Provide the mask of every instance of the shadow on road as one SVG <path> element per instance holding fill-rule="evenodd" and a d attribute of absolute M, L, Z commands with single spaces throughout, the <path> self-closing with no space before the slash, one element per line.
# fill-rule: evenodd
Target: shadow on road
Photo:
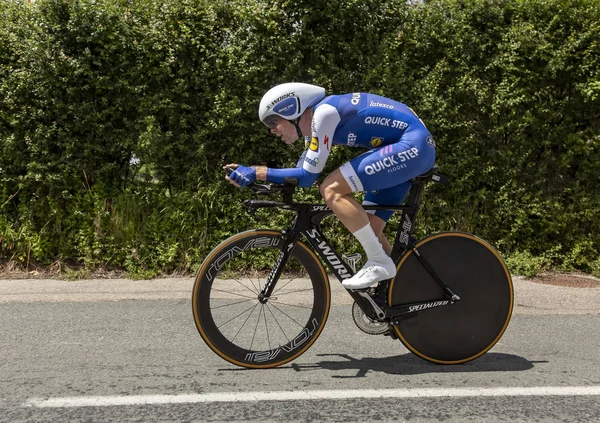
<path fill-rule="evenodd" d="M 490 372 L 499 371 L 525 371 L 533 368 L 535 363 L 543 363 L 547 361 L 530 361 L 518 356 L 499 353 L 489 353 L 471 362 L 459 365 L 439 365 L 427 362 L 409 353 L 381 358 L 366 358 L 357 359 L 345 354 L 319 354 L 318 357 L 329 357 L 333 359 L 311 364 L 291 364 L 292 369 L 300 372 L 317 369 L 323 369 L 335 372 L 336 371 L 356 370 L 357 374 L 352 376 L 342 375 L 333 375 L 334 378 L 350 378 L 365 377 L 368 371 L 399 375 L 410 375 L 432 373 Z"/>

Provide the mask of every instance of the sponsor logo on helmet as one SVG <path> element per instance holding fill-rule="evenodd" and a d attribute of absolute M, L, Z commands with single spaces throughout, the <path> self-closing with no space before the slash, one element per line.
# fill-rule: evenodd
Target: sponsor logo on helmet
<path fill-rule="evenodd" d="M 357 135 L 351 132 L 349 132 L 347 138 L 347 145 L 350 146 L 354 146 L 357 140 Z"/>
<path fill-rule="evenodd" d="M 384 126 L 393 128 L 394 129 L 403 129 L 401 130 L 407 129 L 409 125 L 405 122 L 397 120 L 393 120 L 390 118 L 381 117 L 373 116 L 369 116 L 365 118 L 365 124 L 371 124 Z"/>
<path fill-rule="evenodd" d="M 318 158 L 312 159 L 308 157 L 305 157 L 305 162 L 314 167 L 318 166 L 319 160 Z"/>
<path fill-rule="evenodd" d="M 275 113 L 285 116 L 291 116 L 295 114 L 297 110 L 297 100 L 295 97 L 291 97 L 284 100 L 277 104 L 273 109 Z"/>
<path fill-rule="evenodd" d="M 296 96 L 295 92 L 290 92 L 279 97 L 274 100 L 266 106 L 267 110 L 269 110 L 279 103 L 280 102 L 291 97 L 296 97 Z"/>
<path fill-rule="evenodd" d="M 371 142 L 370 140 L 370 145 L 374 147 L 377 147 L 381 145 L 383 141 L 383 138 L 379 137 L 372 137 Z"/>
<path fill-rule="evenodd" d="M 417 148 L 414 147 L 407 150 L 400 152 L 396 154 L 377 161 L 370 165 L 365 166 L 365 171 L 367 175 L 372 175 L 379 172 L 385 170 L 389 173 L 394 172 L 401 169 L 406 168 L 406 164 L 403 162 L 409 161 L 419 156 L 419 152 Z"/>
<path fill-rule="evenodd" d="M 360 97 L 361 97 L 360 93 L 353 93 L 352 95 L 351 104 L 354 105 L 358 105 L 360 101 Z"/>
<path fill-rule="evenodd" d="M 318 138 L 314 137 L 313 137 L 310 143 L 310 150 L 313 151 L 317 152 L 319 147 L 319 143 Z"/>
<path fill-rule="evenodd" d="M 388 104 L 379 102 L 371 101 L 369 105 L 371 107 L 381 107 L 391 109 L 395 108 L 393 107 L 395 106 Z"/>

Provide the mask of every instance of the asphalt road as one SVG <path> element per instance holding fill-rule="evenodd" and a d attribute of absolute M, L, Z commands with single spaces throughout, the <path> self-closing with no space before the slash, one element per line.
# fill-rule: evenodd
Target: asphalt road
<path fill-rule="evenodd" d="M 600 422 L 600 288 L 568 288 L 540 285 L 517 279 L 515 283 L 516 310 L 505 335 L 491 351 L 473 362 L 456 366 L 431 365 L 409 353 L 399 342 L 383 336 L 370 336 L 359 331 L 351 320 L 349 297 L 334 284 L 333 306 L 326 328 L 314 346 L 292 363 L 273 370 L 244 370 L 228 364 L 208 349 L 197 333 L 191 313 L 191 279 L 136 281 L 121 280 L 68 282 L 36 280 L 0 281 L 0 422 L 33 421 L 259 421 L 263 422 L 396 421 L 485 421 Z M 297 393 L 300 399 L 286 398 Z"/>

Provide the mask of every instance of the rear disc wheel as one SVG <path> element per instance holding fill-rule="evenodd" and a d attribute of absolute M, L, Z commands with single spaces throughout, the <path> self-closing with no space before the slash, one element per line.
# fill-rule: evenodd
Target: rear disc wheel
<path fill-rule="evenodd" d="M 458 232 L 447 232 L 433 235 L 419 241 L 415 246 L 421 256 L 425 258 L 434 271 L 460 298 L 459 303 L 426 309 L 403 316 L 394 329 L 402 343 L 416 355 L 428 361 L 441 364 L 460 364 L 477 358 L 493 347 L 506 330 L 512 313 L 514 298 L 512 282 L 509 271 L 498 253 L 486 242 L 472 235 Z M 408 250 L 401 258 L 395 278 L 391 282 L 388 297 L 388 305 L 396 305 L 448 299 L 444 291 L 422 264 L 413 250 Z"/>

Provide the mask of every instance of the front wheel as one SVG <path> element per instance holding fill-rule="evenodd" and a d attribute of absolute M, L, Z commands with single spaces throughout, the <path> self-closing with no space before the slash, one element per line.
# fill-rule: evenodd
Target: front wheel
<path fill-rule="evenodd" d="M 461 298 L 458 303 L 423 309 L 402 317 L 394 329 L 402 343 L 411 351 L 425 360 L 441 364 L 460 364 L 477 358 L 492 348 L 504 333 L 511 317 L 514 300 L 512 281 L 509 271 L 498 253 L 486 242 L 470 234 L 455 232 L 446 232 L 432 235 L 417 242 L 415 249 L 429 264 L 433 271 Z M 400 259 L 396 276 L 391 282 L 387 300 L 390 306 L 431 301 L 447 298 L 444 291 L 421 262 L 413 250 L 408 250 Z"/>
<path fill-rule="evenodd" d="M 273 268 L 278 266 L 284 242 L 281 231 L 251 230 L 231 237 L 216 247 L 205 260 L 198 271 L 194 285 L 192 303 L 195 322 L 199 333 L 210 348 L 224 359 L 239 366 L 250 368 L 270 368 L 282 365 L 298 357 L 314 343 L 320 334 L 328 316 L 330 305 L 330 288 L 325 270 L 315 254 L 301 241 L 296 242 L 270 297 L 260 299 L 259 295 Z"/>

